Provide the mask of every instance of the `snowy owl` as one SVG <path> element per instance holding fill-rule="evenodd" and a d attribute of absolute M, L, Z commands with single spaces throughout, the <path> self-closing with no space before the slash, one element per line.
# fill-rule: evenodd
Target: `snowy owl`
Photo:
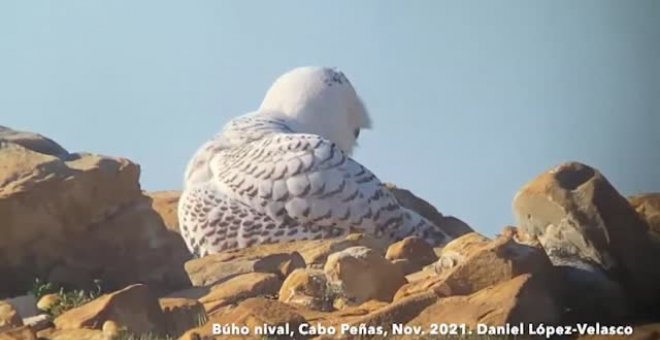
<path fill-rule="evenodd" d="M 350 82 L 340 70 L 318 67 L 301 67 L 280 76 L 269 89 L 259 109 L 255 112 L 235 118 L 226 124 L 222 131 L 199 149 L 187 165 L 184 188 L 178 207 L 178 217 L 183 237 L 190 251 L 197 256 L 260 244 L 338 237 L 354 231 L 394 240 L 415 234 L 436 246 L 450 241 L 448 234 L 417 213 L 402 207 L 393 195 L 374 174 L 350 157 L 361 130 L 370 127 L 370 119 L 364 106 Z"/>

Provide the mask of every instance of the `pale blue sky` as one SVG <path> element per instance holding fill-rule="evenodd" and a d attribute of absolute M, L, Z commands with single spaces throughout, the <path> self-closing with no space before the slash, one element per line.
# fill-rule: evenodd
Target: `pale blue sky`
<path fill-rule="evenodd" d="M 369 108 L 376 129 L 363 133 L 355 158 L 373 170 L 383 180 L 408 188 L 436 205 L 441 212 L 461 217 L 479 231 L 491 235 L 513 221 L 510 207 L 513 195 L 525 182 L 563 160 L 580 160 L 601 169 L 623 194 L 660 190 L 660 1 L 625 0 L 569 1 L 331 1 L 42 1 L 0 1 L 0 125 L 42 133 L 60 142 L 66 149 L 127 157 L 141 164 L 144 190 L 180 189 L 183 169 L 193 151 L 232 117 L 257 108 L 266 89 L 278 75 L 295 66 L 314 65 L 337 66 L 346 72 Z"/>

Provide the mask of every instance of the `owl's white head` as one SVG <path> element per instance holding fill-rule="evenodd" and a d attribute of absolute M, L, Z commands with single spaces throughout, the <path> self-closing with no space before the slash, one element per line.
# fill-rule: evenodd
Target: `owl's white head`
<path fill-rule="evenodd" d="M 282 114 L 298 132 L 316 134 L 330 140 L 349 155 L 355 146 L 361 129 L 370 128 L 370 119 L 364 106 L 353 87 L 343 73 L 336 69 L 321 67 L 301 67 L 292 70 L 279 77 L 269 89 L 260 107 L 259 112 L 272 112 L 276 114 Z"/>

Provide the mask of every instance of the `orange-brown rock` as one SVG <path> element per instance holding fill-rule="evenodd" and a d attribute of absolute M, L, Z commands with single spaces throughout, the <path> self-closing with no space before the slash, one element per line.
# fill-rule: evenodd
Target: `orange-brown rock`
<path fill-rule="evenodd" d="M 407 281 L 397 266 L 388 261 L 372 249 L 365 247 L 352 247 L 330 255 L 324 267 L 324 271 L 331 287 L 335 287 L 340 292 L 341 296 L 347 299 L 354 304 L 359 304 L 372 299 L 383 301 L 391 301 L 396 291 Z"/>
<path fill-rule="evenodd" d="M 2 330 L 4 329 L 0 329 L 0 340 L 37 340 L 37 336 L 31 328 L 27 326 L 23 326 L 19 327 L 13 328 Z"/>
<path fill-rule="evenodd" d="M 160 191 L 147 193 L 146 195 L 151 201 L 151 207 L 160 217 L 165 227 L 169 230 L 178 234 L 179 233 L 178 218 L 177 212 L 178 210 L 178 203 L 181 193 L 180 191 Z"/>
<path fill-rule="evenodd" d="M 248 298 L 262 295 L 273 296 L 280 290 L 282 282 L 278 275 L 270 273 L 248 273 L 239 275 L 221 283 L 212 286 L 208 294 L 198 299 L 203 305 L 208 314 L 212 314 L 221 308 Z"/>
<path fill-rule="evenodd" d="M 139 166 L 125 159 L 80 153 L 70 153 L 52 141 L 42 136 L 3 128 L 0 132 L 0 157 L 3 161 L 0 167 L 0 218 L 4 235 L 0 240 L 0 277 L 4 278 L 0 290 L 0 297 L 24 293 L 36 277 L 43 277 L 52 282 L 80 288 L 90 288 L 93 279 L 101 279 L 107 287 L 116 288 L 135 282 L 146 282 L 166 289 L 184 286 L 189 283 L 181 265 L 190 257 L 180 235 L 166 228 L 161 217 L 152 207 L 152 199 L 142 194 L 138 180 L 140 172 Z"/>
<path fill-rule="evenodd" d="M 404 324 L 415 318 L 426 308 L 439 300 L 438 296 L 432 292 L 426 292 L 411 296 L 405 297 L 379 309 L 372 311 L 366 315 L 355 318 L 347 319 L 340 319 L 336 324 L 340 322 L 358 326 L 362 324 L 370 326 L 381 326 L 387 329 L 393 324 L 398 323 Z"/>
<path fill-rule="evenodd" d="M 88 329 L 82 328 L 80 329 L 56 329 L 51 331 L 45 332 L 39 332 L 39 338 L 45 338 L 51 340 L 108 340 L 114 338 L 100 330 L 96 329 Z"/>
<path fill-rule="evenodd" d="M 136 284 L 115 292 L 104 295 L 86 304 L 63 313 L 53 321 L 57 329 L 77 329 L 82 328 L 101 329 L 105 321 L 112 320 L 132 333 L 139 334 L 151 333 L 158 334 L 164 333 L 165 327 L 163 314 L 157 300 L 146 285 Z"/>
<path fill-rule="evenodd" d="M 660 242 L 660 193 L 648 193 L 646 194 L 640 194 L 629 197 L 629 202 L 636 211 L 646 222 L 653 237 Z"/>
<path fill-rule="evenodd" d="M 617 300 L 625 299 L 618 291 L 624 291 L 640 309 L 657 309 L 660 304 L 660 267 L 656 263 L 660 255 L 660 247 L 649 237 L 648 226 L 636 212 L 625 198 L 621 196 L 602 174 L 595 169 L 581 163 L 565 163 L 541 175 L 524 186 L 516 195 L 514 201 L 514 210 L 519 227 L 538 239 L 554 264 L 570 271 L 571 288 L 584 294 L 594 295 L 592 301 L 603 300 L 614 294 Z M 578 287 L 583 280 L 590 282 L 582 289 Z M 621 285 L 623 289 L 607 287 Z M 623 309 L 622 305 L 613 308 L 617 310 Z M 604 302 L 602 308 L 609 308 Z"/>
<path fill-rule="evenodd" d="M 305 321 L 304 317 L 293 307 L 279 301 L 258 297 L 245 300 L 236 307 L 211 316 L 208 322 L 202 326 L 188 331 L 181 338 L 182 340 L 205 339 L 237 339 L 252 338 L 261 338 L 262 336 L 254 333 L 255 327 L 262 327 L 266 324 L 273 328 L 274 332 L 278 327 L 282 330 L 288 325 L 288 331 L 296 331 L 298 326 Z M 249 333 L 242 335 L 238 335 L 234 332 L 234 336 L 222 335 L 213 336 L 212 328 L 214 324 L 219 325 L 234 325 L 238 327 L 244 327 Z M 289 337 L 287 333 L 284 337 Z"/>
<path fill-rule="evenodd" d="M 302 306 L 313 310 L 326 311 L 331 310 L 334 299 L 333 293 L 329 288 L 325 274 L 322 270 L 316 269 L 297 269 L 286 278 L 281 287 L 278 294 L 278 300 L 285 303 Z"/>
<path fill-rule="evenodd" d="M 11 328 L 18 327 L 23 325 L 21 317 L 17 311 L 14 306 L 9 303 L 0 300 L 0 331 Z"/>
<path fill-rule="evenodd" d="M 125 331 L 125 329 L 112 320 L 108 320 L 103 323 L 101 330 L 105 336 L 110 337 L 115 337 L 119 336 L 119 334 Z"/>
<path fill-rule="evenodd" d="M 389 246 L 386 253 L 385 258 L 393 262 L 398 260 L 403 261 L 402 266 L 405 275 L 420 270 L 425 266 L 434 262 L 438 259 L 432 247 L 422 239 L 417 237 L 408 237 Z"/>
<path fill-rule="evenodd" d="M 303 258 L 299 253 L 295 251 L 291 253 L 277 254 L 268 255 L 258 260 L 254 264 L 254 269 L 256 272 L 271 273 L 277 274 L 280 278 L 284 279 L 295 270 L 301 268 L 305 268 L 306 264 Z"/>
<path fill-rule="evenodd" d="M 466 255 L 475 253 L 475 249 L 480 249 L 490 243 L 490 239 L 476 232 L 472 232 L 463 235 L 449 242 L 442 248 L 438 256 L 438 260 L 435 266 L 437 272 L 439 273 L 444 270 L 452 268 L 460 263 L 465 262 Z"/>
<path fill-rule="evenodd" d="M 164 322 L 167 327 L 167 333 L 171 336 L 179 336 L 188 330 L 205 323 L 208 318 L 203 305 L 197 300 L 178 298 L 160 298 L 159 302 L 164 318 Z M 104 329 L 106 333 L 108 332 Z"/>
<path fill-rule="evenodd" d="M 493 241 L 475 233 L 466 234 L 450 242 L 443 251 L 436 267 L 437 275 L 409 283 L 399 289 L 394 299 L 396 300 L 425 291 L 432 291 L 442 297 L 449 296 L 471 294 L 487 287 L 510 280 L 519 275 L 527 273 L 532 273 L 550 282 L 555 279 L 552 265 L 542 249 L 517 243 L 514 236 L 516 235 L 515 229 L 505 229 L 503 233 Z"/>
<path fill-rule="evenodd" d="M 298 258 L 303 257 L 305 265 L 322 268 L 329 254 L 351 247 L 365 245 L 384 252 L 385 246 L 382 242 L 365 235 L 357 234 L 352 234 L 343 238 L 270 244 L 259 245 L 242 249 L 236 249 L 191 260 L 185 264 L 185 268 L 194 286 L 206 286 L 223 281 L 240 274 L 261 271 L 284 274 L 304 265 Z"/>
<path fill-rule="evenodd" d="M 555 303 L 555 297 L 549 293 L 545 282 L 541 278 L 536 278 L 529 274 L 523 274 L 512 279 L 484 289 L 467 296 L 457 296 L 438 299 L 436 302 L 426 308 L 414 318 L 407 325 L 427 327 L 432 324 L 438 323 L 457 324 L 464 324 L 473 330 L 477 324 L 497 325 L 525 323 L 540 324 L 555 324 L 560 321 L 561 313 L 560 306 Z"/>

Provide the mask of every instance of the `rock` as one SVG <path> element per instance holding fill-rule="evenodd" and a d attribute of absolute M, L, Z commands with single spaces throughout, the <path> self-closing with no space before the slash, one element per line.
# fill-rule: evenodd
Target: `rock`
<path fill-rule="evenodd" d="M 329 288 L 325 274 L 322 270 L 316 269 L 298 269 L 291 273 L 283 283 L 278 294 L 278 300 L 288 304 L 302 306 L 313 310 L 324 311 L 328 311 L 332 309 L 335 296 Z"/>
<path fill-rule="evenodd" d="M 206 286 L 202 287 L 193 287 L 186 289 L 178 291 L 173 292 L 165 296 L 165 298 L 179 298 L 196 300 L 206 295 L 210 292 L 212 286 Z"/>
<path fill-rule="evenodd" d="M 344 238 L 322 240 L 306 241 L 259 245 L 242 249 L 236 249 L 191 260 L 185 263 L 185 269 L 191 281 L 194 286 L 207 286 L 218 283 L 240 274 L 263 271 L 274 273 L 279 273 L 282 277 L 288 270 L 289 274 L 293 269 L 301 267 L 303 263 L 299 259 L 300 255 L 303 259 L 305 264 L 312 267 L 322 267 L 326 260 L 327 256 L 333 253 L 350 247 L 364 245 L 384 251 L 385 246 L 369 236 L 357 234 L 351 234 Z"/>
<path fill-rule="evenodd" d="M 645 220 L 649 227 L 649 231 L 655 239 L 660 241 L 660 193 L 649 193 L 645 194 L 641 194 L 629 197 L 629 201 L 631 205 L 640 216 Z"/>
<path fill-rule="evenodd" d="M 182 265 L 190 256 L 181 237 L 164 225 L 162 216 L 152 207 L 159 196 L 150 197 L 142 193 L 139 183 L 139 166 L 126 159 L 79 153 L 70 153 L 54 142 L 42 136 L 2 128 L 0 132 L 0 157 L 3 161 L 0 167 L 0 218 L 4 235 L 0 240 L 0 275 L 3 279 L 0 297 L 22 294 L 37 276 L 71 288 L 91 288 L 93 279 L 101 279 L 107 289 L 115 289 L 136 282 L 145 282 L 165 290 L 182 288 L 190 285 Z"/>
<path fill-rule="evenodd" d="M 185 269 L 190 279 L 193 286 L 198 287 L 204 287 L 223 282 L 239 275 L 250 273 L 254 272 L 254 263 L 258 260 L 254 259 L 228 259 L 224 253 L 220 253 L 206 256 L 205 257 L 193 259 L 185 263 Z"/>
<path fill-rule="evenodd" d="M 346 298 L 353 304 L 360 304 L 369 300 L 374 299 L 381 301 L 391 301 L 394 294 L 400 287 L 406 283 L 406 279 L 397 266 L 386 260 L 375 251 L 366 247 L 352 247 L 330 255 L 324 267 L 324 271 L 331 287 L 335 287 L 340 291 L 342 296 Z"/>
<path fill-rule="evenodd" d="M 34 332 L 30 327 L 26 326 L 21 327 L 13 328 L 5 330 L 0 329 L 0 340 L 37 340 L 37 337 Z"/>
<path fill-rule="evenodd" d="M 407 275 L 406 276 L 407 281 L 410 283 L 416 282 L 421 280 L 426 279 L 429 277 L 437 277 L 437 275 L 435 271 L 435 267 L 433 265 L 429 266 L 428 266 L 421 270 Z"/>
<path fill-rule="evenodd" d="M 293 271 L 300 268 L 305 268 L 306 265 L 304 260 L 298 252 L 291 252 L 293 253 L 276 254 L 268 255 L 258 260 L 254 264 L 254 269 L 256 272 L 269 273 L 273 273 L 279 275 L 283 280 Z"/>
<path fill-rule="evenodd" d="M 459 296 L 442 298 L 426 308 L 418 315 L 407 323 L 408 325 L 427 327 L 432 324 L 440 323 L 453 324 L 464 324 L 471 329 L 475 329 L 477 324 L 485 324 L 495 326 L 499 325 L 524 323 L 552 325 L 560 321 L 561 315 L 560 307 L 555 302 L 555 297 L 549 294 L 544 281 L 529 274 L 525 274 L 516 277 L 511 280 L 486 288 L 468 296 Z"/>
<path fill-rule="evenodd" d="M 84 328 L 80 329 L 73 329 L 53 330 L 49 332 L 45 333 L 39 332 L 39 338 L 46 338 L 50 340 L 76 340 L 80 339 L 89 340 L 108 340 L 113 338 L 107 336 L 103 331 L 95 329 L 87 329 Z"/>
<path fill-rule="evenodd" d="M 236 303 L 247 298 L 263 295 L 276 295 L 282 284 L 281 280 L 276 274 L 268 273 L 248 273 L 240 275 L 218 284 L 212 286 L 209 293 L 198 300 L 203 304 L 208 314 L 212 314 L 221 308 Z"/>
<path fill-rule="evenodd" d="M 42 296 L 37 303 L 37 308 L 43 311 L 47 311 L 57 305 L 61 302 L 61 297 L 57 294 L 47 294 L 43 296 Z"/>
<path fill-rule="evenodd" d="M 39 153 L 59 157 L 65 157 L 69 155 L 68 151 L 52 140 L 39 134 L 28 132 L 14 130 L 4 126 L 0 126 L 0 142 L 16 144 L 24 148 Z"/>
<path fill-rule="evenodd" d="M 407 262 L 401 263 L 405 274 L 409 274 L 420 270 L 425 266 L 434 262 L 438 259 L 432 246 L 431 246 L 422 239 L 417 237 L 408 237 L 391 245 L 387 250 L 385 258 L 393 262 L 397 260 L 404 260 Z"/>
<path fill-rule="evenodd" d="M 405 275 L 408 275 L 419 271 L 423 268 L 420 268 L 418 264 L 414 263 L 414 261 L 407 259 L 395 259 L 397 260 L 392 260 L 391 263 L 395 265 L 398 269 L 399 271 Z"/>
<path fill-rule="evenodd" d="M 162 210 L 165 204 L 170 205 L 170 209 L 175 209 L 177 203 L 171 201 L 171 197 L 165 194 L 155 193 L 141 196 L 129 206 L 123 209 L 114 216 L 105 220 L 98 228 L 94 234 L 95 240 L 92 244 L 103 241 L 109 245 L 115 252 L 119 252 L 123 256 L 115 257 L 113 263 L 106 268 L 101 276 L 104 285 L 111 287 L 121 287 L 137 282 L 147 283 L 154 291 L 165 292 L 191 286 L 190 281 L 184 269 L 184 263 L 192 258 L 181 236 L 169 226 L 172 222 L 167 222 L 155 207 Z M 104 263 L 105 259 L 99 262 Z"/>
<path fill-rule="evenodd" d="M 437 226 L 449 234 L 453 239 L 462 235 L 474 231 L 471 227 L 459 219 L 451 216 L 444 216 L 432 205 L 418 197 L 408 190 L 396 187 L 395 185 L 388 183 L 384 185 L 392 192 L 399 202 L 403 206 L 418 213 L 432 222 Z"/>
<path fill-rule="evenodd" d="M 172 336 L 180 336 L 188 330 L 204 324 L 208 318 L 203 306 L 200 302 L 196 300 L 176 298 L 161 298 L 159 302 L 164 315 L 165 322 L 168 327 L 168 334 Z"/>
<path fill-rule="evenodd" d="M 592 301 L 601 301 L 602 307 L 607 308 L 613 313 L 625 309 L 624 304 L 609 306 L 605 301 L 615 294 L 615 300 L 621 301 L 627 298 L 615 292 L 620 291 L 631 298 L 637 309 L 656 315 L 660 314 L 660 268 L 656 262 L 660 255 L 660 249 L 649 236 L 647 225 L 624 198 L 614 188 L 600 172 L 586 165 L 578 163 L 565 163 L 543 174 L 524 186 L 514 197 L 514 210 L 519 227 L 538 239 L 554 264 L 563 267 L 568 273 L 566 277 L 572 290 L 593 295 Z"/>
<path fill-rule="evenodd" d="M 0 300 L 0 331 L 11 328 L 18 327 L 23 325 L 21 316 L 16 310 L 12 304 Z"/>
<path fill-rule="evenodd" d="M 104 335 L 108 337 L 117 337 L 122 331 L 121 327 L 115 322 L 112 320 L 108 320 L 103 323 L 103 324 L 101 329 L 103 334 Z"/>
<path fill-rule="evenodd" d="M 438 301 L 438 296 L 430 291 L 401 299 L 375 311 L 371 311 L 369 314 L 359 317 L 347 320 L 343 319 L 339 322 L 357 326 L 363 324 L 367 326 L 381 326 L 386 329 L 390 328 L 392 324 L 404 324 L 408 322 L 419 315 L 424 309 Z"/>
<path fill-rule="evenodd" d="M 289 327 L 285 337 L 289 338 L 289 331 L 295 331 L 301 323 L 305 323 L 305 319 L 293 307 L 275 300 L 259 297 L 255 298 L 250 298 L 242 302 L 235 308 L 213 315 L 205 325 L 188 331 L 180 338 L 184 340 L 189 339 L 205 339 L 213 334 L 212 329 L 213 325 L 234 325 L 238 327 L 246 326 L 252 338 L 259 338 L 262 336 L 252 333 L 256 326 L 261 327 L 265 324 L 276 328 L 281 326 L 282 331 L 285 327 Z M 237 336 L 233 337 L 227 336 L 222 336 L 223 339 L 240 339 L 245 337 Z"/>
<path fill-rule="evenodd" d="M 476 249 L 480 249 L 488 245 L 491 241 L 490 239 L 476 232 L 472 232 L 461 236 L 451 241 L 443 247 L 438 255 L 438 260 L 435 266 L 437 272 L 441 272 L 443 270 L 452 268 L 462 262 L 465 262 L 465 258 L 467 254 L 473 254 Z"/>
<path fill-rule="evenodd" d="M 53 327 L 52 316 L 48 314 L 41 314 L 39 315 L 33 316 L 23 319 L 23 324 L 30 327 L 33 331 L 38 332 L 45 329 Z"/>
<path fill-rule="evenodd" d="M 158 213 L 164 225 L 168 230 L 178 234 L 179 233 L 178 218 L 177 214 L 178 208 L 178 203 L 181 193 L 178 191 L 157 191 L 159 192 L 146 193 L 146 195 L 150 200 L 152 210 Z"/>
<path fill-rule="evenodd" d="M 54 320 L 55 326 L 59 329 L 76 329 L 81 328 L 100 329 L 105 321 L 112 320 L 132 333 L 139 334 L 151 333 L 162 334 L 165 328 L 164 317 L 158 302 L 146 285 L 136 284 L 115 292 L 104 295 L 82 306 L 66 311 Z"/>
<path fill-rule="evenodd" d="M 496 284 L 508 281 L 521 274 L 531 273 L 549 282 L 557 282 L 554 269 L 543 249 L 529 246 L 515 242 L 516 230 L 511 228 L 503 231 L 502 235 L 492 241 L 476 233 L 466 234 L 448 243 L 441 255 L 436 266 L 437 276 L 432 276 L 405 285 L 396 293 L 395 300 L 426 291 L 432 291 L 442 297 L 458 295 L 467 295 Z"/>

